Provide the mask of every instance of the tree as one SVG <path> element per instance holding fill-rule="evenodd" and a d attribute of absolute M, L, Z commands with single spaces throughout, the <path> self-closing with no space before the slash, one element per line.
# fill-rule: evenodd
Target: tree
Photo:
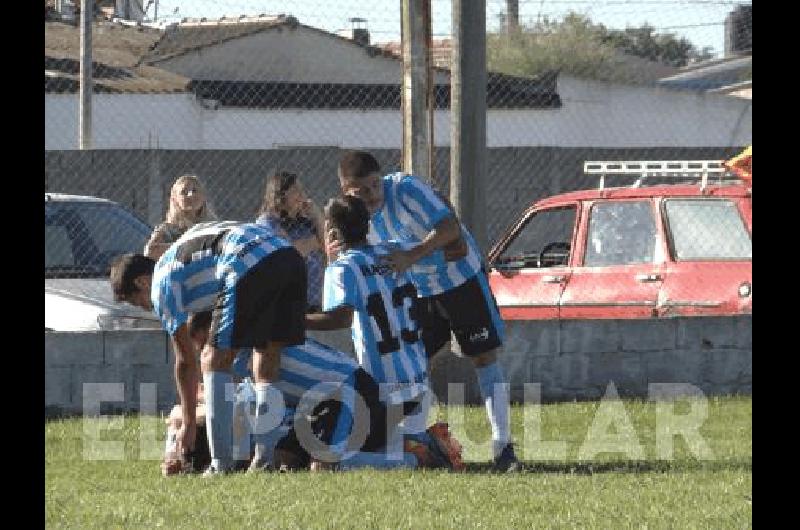
<path fill-rule="evenodd" d="M 589 19 L 581 15 L 570 13 L 561 22 L 552 20 L 546 17 L 536 23 L 531 27 L 519 26 L 517 31 L 510 34 L 487 34 L 487 64 L 492 70 L 515 75 L 531 75 L 547 70 L 556 69 L 575 74 L 580 74 L 603 79 L 609 78 L 609 65 L 614 59 L 614 46 L 602 42 L 603 32 L 600 26 L 593 25 Z"/>
<path fill-rule="evenodd" d="M 529 26 L 521 25 L 514 33 L 487 34 L 487 64 L 491 70 L 516 75 L 534 75 L 545 70 L 557 69 L 569 74 L 601 80 L 634 82 L 651 80 L 641 71 L 642 64 L 633 64 L 625 59 L 625 55 L 639 57 L 672 67 L 681 67 L 692 61 L 712 58 L 710 47 L 699 50 L 685 38 L 678 38 L 671 34 L 657 34 L 653 26 L 648 24 L 623 30 L 609 30 L 601 24 L 594 24 L 587 16 L 571 12 L 560 20 L 552 20 L 546 17 Z"/>
<path fill-rule="evenodd" d="M 706 46 L 699 50 L 694 50 L 690 52 L 689 57 L 689 62 L 698 62 L 708 60 L 714 58 L 713 47 L 709 46 Z"/>
<path fill-rule="evenodd" d="M 655 27 L 646 24 L 636 28 L 627 28 L 623 30 L 609 30 L 602 40 L 610 43 L 617 49 L 629 54 L 660 62 L 670 66 L 681 67 L 687 64 L 692 52 L 696 52 L 695 47 L 684 36 L 679 39 L 672 34 L 655 34 Z"/>

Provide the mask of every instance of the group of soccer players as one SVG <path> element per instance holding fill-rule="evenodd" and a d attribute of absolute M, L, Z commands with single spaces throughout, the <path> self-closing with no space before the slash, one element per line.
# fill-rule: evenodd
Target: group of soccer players
<path fill-rule="evenodd" d="M 252 223 L 222 222 L 202 223 L 190 229 L 156 262 L 136 253 L 122 256 L 112 264 L 111 281 L 116 299 L 155 311 L 172 340 L 175 353 L 175 377 L 180 403 L 180 425 L 175 434 L 178 455 L 191 455 L 197 438 L 197 356 L 199 352 L 205 404 L 205 432 L 211 459 L 205 474 L 224 474 L 235 468 L 231 368 L 237 355 L 251 355 L 256 411 L 250 428 L 255 446 L 248 468 L 254 471 L 288 466 L 350 469 L 360 467 L 439 467 L 462 470 L 460 447 L 441 422 L 427 427 L 429 397 L 428 360 L 454 338 L 459 353 L 472 359 L 492 430 L 495 471 L 513 471 L 520 468 L 510 439 L 508 388 L 497 357 L 503 343 L 504 327 L 486 277 L 483 259 L 468 230 L 459 223 L 451 208 L 432 188 L 414 176 L 398 173 L 382 176 L 376 158 L 363 151 L 347 151 L 339 162 L 338 175 L 342 196 L 330 200 L 325 208 L 325 240 L 330 259 L 324 279 L 322 312 L 306 313 L 306 269 L 299 253 L 269 227 Z M 306 330 L 330 330 L 351 327 L 356 359 L 304 336 Z M 289 430 L 275 445 L 270 441 L 289 417 Z"/>

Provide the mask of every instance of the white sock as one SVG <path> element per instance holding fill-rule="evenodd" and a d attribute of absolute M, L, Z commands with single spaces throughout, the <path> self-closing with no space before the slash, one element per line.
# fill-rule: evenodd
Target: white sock
<path fill-rule="evenodd" d="M 476 368 L 481 394 L 484 399 L 488 417 L 492 428 L 493 453 L 496 458 L 510 440 L 510 433 L 509 396 L 508 385 L 505 381 L 502 369 L 497 361 L 492 364 Z"/>

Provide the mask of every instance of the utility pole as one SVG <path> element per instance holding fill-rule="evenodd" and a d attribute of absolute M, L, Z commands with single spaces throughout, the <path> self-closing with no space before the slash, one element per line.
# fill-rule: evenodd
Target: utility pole
<path fill-rule="evenodd" d="M 453 47 L 451 77 L 451 176 L 450 199 L 460 219 L 471 232 L 484 255 L 487 250 L 486 209 L 486 86 L 487 82 L 486 65 L 486 43 L 485 0 L 452 0 Z"/>
<path fill-rule="evenodd" d="M 92 89 L 93 85 L 92 72 L 92 38 L 93 0 L 81 0 L 80 39 L 80 72 L 79 95 L 79 148 L 83 150 L 92 149 Z"/>
<path fill-rule="evenodd" d="M 433 144 L 433 90 L 434 86 L 430 56 L 431 34 L 430 0 L 401 0 L 401 38 L 403 63 L 402 101 L 403 123 L 403 144 L 402 149 L 403 171 L 424 179 L 434 185 L 433 162 L 434 149 Z"/>
<path fill-rule="evenodd" d="M 506 22 L 506 33 L 510 35 L 511 34 L 515 33 L 519 26 L 519 0 L 506 0 L 507 11 Z"/>

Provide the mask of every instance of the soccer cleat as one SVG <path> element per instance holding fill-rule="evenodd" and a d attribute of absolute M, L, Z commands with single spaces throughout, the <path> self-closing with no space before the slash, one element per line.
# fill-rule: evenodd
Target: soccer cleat
<path fill-rule="evenodd" d="M 436 454 L 433 454 L 427 444 L 411 439 L 404 439 L 404 452 L 413 454 L 417 460 L 419 468 L 428 468 L 433 469 L 447 467 L 447 463 Z"/>
<path fill-rule="evenodd" d="M 404 444 L 404 450 L 415 455 L 421 468 L 446 469 L 460 472 L 466 469 L 461 457 L 462 447 L 449 431 L 448 424 L 439 422 L 426 429 L 428 443 L 424 443 L 411 439 L 405 439 Z"/>
<path fill-rule="evenodd" d="M 522 467 L 516 456 L 513 448 L 513 444 L 508 443 L 494 460 L 492 471 L 503 473 L 508 473 L 520 471 Z"/>

